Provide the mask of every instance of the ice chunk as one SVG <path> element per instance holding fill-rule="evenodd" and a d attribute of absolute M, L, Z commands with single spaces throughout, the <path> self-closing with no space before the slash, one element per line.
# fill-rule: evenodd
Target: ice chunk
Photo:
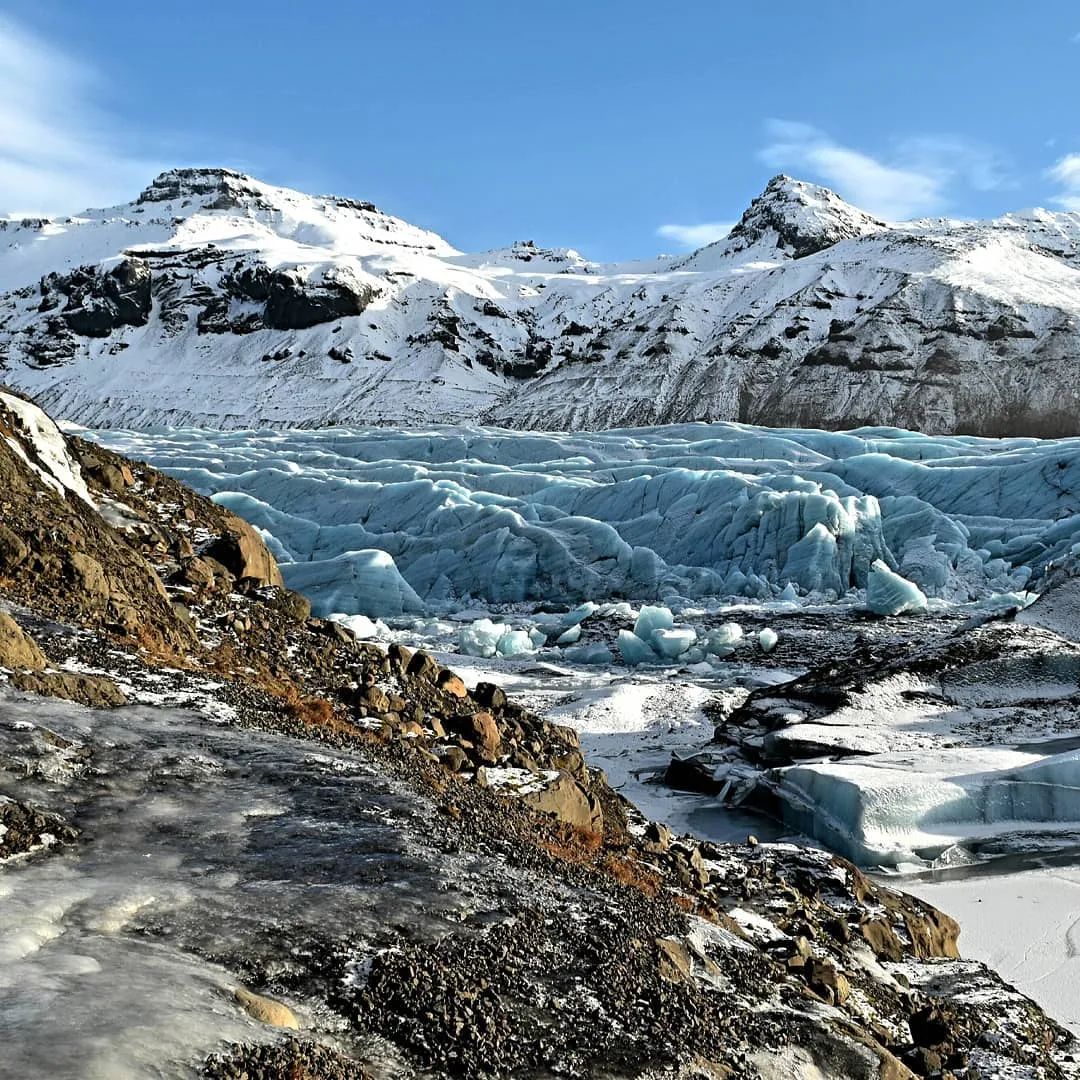
<path fill-rule="evenodd" d="M 677 629 L 657 629 L 652 632 L 651 643 L 656 652 L 669 659 L 677 658 L 690 649 L 695 643 L 697 639 L 696 632 L 690 628 L 681 628 Z"/>
<path fill-rule="evenodd" d="M 568 645 L 576 643 L 580 639 L 582 632 L 582 628 L 579 623 L 573 625 L 558 636 L 556 640 L 556 645 Z"/>
<path fill-rule="evenodd" d="M 391 616 L 425 612 L 424 603 L 398 571 L 392 556 L 381 550 L 347 551 L 335 558 L 312 562 L 286 564 L 281 567 L 287 586 L 311 596 L 315 614 L 325 616 L 333 612 L 364 614 L 370 617 Z"/>
<path fill-rule="evenodd" d="M 719 656 L 726 656 L 734 652 L 743 639 L 744 634 L 742 628 L 738 623 L 726 622 L 709 631 L 706 637 L 705 648 L 708 653 Z"/>
<path fill-rule="evenodd" d="M 534 648 L 538 650 L 546 644 L 547 640 L 547 636 L 536 627 L 532 627 L 528 631 L 529 638 Z"/>
<path fill-rule="evenodd" d="M 890 616 L 908 612 L 922 612 L 927 610 L 927 599 L 924 593 L 913 583 L 893 571 L 881 560 L 875 560 L 872 564 L 867 578 L 866 601 L 869 610 L 879 615 Z"/>
<path fill-rule="evenodd" d="M 671 629 L 674 625 L 674 617 L 672 612 L 668 607 L 645 605 L 640 610 L 633 629 L 634 634 L 644 642 L 652 642 L 653 631 Z"/>
<path fill-rule="evenodd" d="M 339 613 L 329 615 L 329 620 L 341 624 L 351 631 L 360 640 L 371 640 L 390 637 L 389 627 L 381 620 L 373 620 L 363 615 L 347 615 Z"/>
<path fill-rule="evenodd" d="M 512 657 L 532 654 L 537 650 L 527 630 L 510 630 L 502 635 L 497 642 L 496 649 L 498 655 L 505 657 Z"/>
<path fill-rule="evenodd" d="M 657 657 L 652 648 L 634 633 L 624 629 L 618 632 L 617 646 L 624 662 L 631 667 L 643 663 L 656 663 Z"/>
<path fill-rule="evenodd" d="M 863 864 L 893 864 L 933 858 L 955 845 L 1018 833 L 1077 831 L 1080 827 L 1080 750 L 1044 757 L 1003 748 L 963 749 L 920 755 L 876 755 L 868 765 L 853 761 L 799 765 L 780 770 L 777 791 L 783 802 L 785 821 Z"/>
<path fill-rule="evenodd" d="M 482 618 L 461 629 L 458 636 L 458 648 L 463 654 L 485 658 L 490 658 L 496 655 L 498 644 L 511 628 L 505 624 L 497 623 L 487 618 Z"/>
<path fill-rule="evenodd" d="M 758 639 L 759 646 L 763 652 L 768 653 L 774 649 L 778 641 L 778 635 L 773 629 L 766 627 L 759 632 Z"/>

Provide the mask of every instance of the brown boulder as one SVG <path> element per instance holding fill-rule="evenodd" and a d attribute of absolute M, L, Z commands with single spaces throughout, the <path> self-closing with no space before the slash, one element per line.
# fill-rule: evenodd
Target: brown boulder
<path fill-rule="evenodd" d="M 46 665 L 46 658 L 38 646 L 7 613 L 0 611 L 0 667 L 11 669 L 22 669 L 43 670 Z"/>
<path fill-rule="evenodd" d="M 454 673 L 448 669 L 442 669 L 437 678 L 437 685 L 443 692 L 455 697 L 463 699 L 468 697 L 468 691 L 462 679 Z"/>
<path fill-rule="evenodd" d="M 27 559 L 30 553 L 30 549 L 23 539 L 6 526 L 0 523 L 0 573 L 13 571 Z"/>
<path fill-rule="evenodd" d="M 589 831 L 600 832 L 603 827 L 603 815 L 598 801 L 567 773 L 559 772 L 555 778 L 541 790 L 522 796 L 524 802 L 537 812 L 554 817 L 573 826 Z"/>
<path fill-rule="evenodd" d="M 878 959 L 883 959 L 894 962 L 900 962 L 903 958 L 903 947 L 891 924 L 885 918 L 864 918 L 859 926 L 862 935 Z"/>
<path fill-rule="evenodd" d="M 68 573 L 75 587 L 82 595 L 81 599 L 86 606 L 93 608 L 100 608 L 106 606 L 111 594 L 109 582 L 101 563 L 92 557 L 79 552 L 73 552 L 68 556 L 67 564 Z"/>
<path fill-rule="evenodd" d="M 283 586 L 284 582 L 278 565 L 259 534 L 248 522 L 230 513 L 227 517 L 227 530 L 204 549 L 203 554 L 217 560 L 237 579 L 249 578 L 263 585 Z"/>

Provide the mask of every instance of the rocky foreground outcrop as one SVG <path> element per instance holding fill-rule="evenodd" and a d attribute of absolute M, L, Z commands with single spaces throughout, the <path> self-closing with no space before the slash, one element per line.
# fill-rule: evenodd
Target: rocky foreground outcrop
<path fill-rule="evenodd" d="M 425 652 L 361 643 L 340 625 L 311 617 L 308 601 L 285 588 L 259 535 L 228 513 L 153 470 L 57 432 L 39 411 L 11 396 L 0 399 L 4 523 L 0 631 L 0 787 L 5 857 L 78 860 L 84 845 L 100 860 L 112 840 L 89 808 L 113 805 L 141 768 L 169 807 L 212 777 L 226 742 L 221 722 L 239 726 L 264 757 L 281 740 L 305 739 L 307 764 L 281 788 L 305 797 L 302 814 L 276 823 L 286 838 L 354 830 L 358 845 L 348 858 L 328 860 L 318 844 L 305 865 L 291 865 L 265 829 L 248 840 L 281 895 L 315 882 L 323 893 L 362 885 L 374 898 L 398 884 L 400 908 L 375 921 L 362 905 L 314 927 L 300 904 L 264 911 L 266 895 L 230 929 L 218 926 L 213 947 L 192 932 L 191 920 L 149 908 L 141 933 L 206 957 L 235 975 L 236 991 L 226 1007 L 257 1020 L 250 1040 L 215 1052 L 201 1065 L 207 1077 L 505 1076 L 890 1078 L 1068 1075 L 1069 1035 L 984 967 L 957 959 L 957 925 L 931 906 L 871 882 L 851 864 L 827 854 L 784 845 L 700 843 L 642 819 L 584 759 L 574 732 L 541 720 L 489 683 L 470 687 Z M 16 688 L 131 711 L 125 727 L 80 723 L 66 736 L 25 719 L 4 723 L 6 708 L 32 717 Z M 191 760 L 159 742 L 141 765 L 135 733 L 164 699 L 203 714 Z M 87 679 L 103 680 L 133 705 L 78 696 Z M 342 772 L 357 775 L 348 803 L 322 800 Z M 236 765 L 238 785 L 260 768 L 272 779 L 279 769 L 255 756 Z M 201 867 L 212 864 L 215 840 L 195 829 Z M 163 1060 L 161 1070 L 181 1076 L 189 1066 Z M 429 882 L 426 913 L 415 882 Z M 164 819 L 163 843 L 180 827 Z"/>

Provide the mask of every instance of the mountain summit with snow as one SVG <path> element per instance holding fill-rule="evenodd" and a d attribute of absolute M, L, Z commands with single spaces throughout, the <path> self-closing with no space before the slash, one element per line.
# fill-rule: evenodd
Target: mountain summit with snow
<path fill-rule="evenodd" d="M 530 428 L 598 428 L 708 419 L 835 428 L 890 424 L 939 433 L 1058 435 L 1076 433 L 1080 402 L 1080 214 L 1034 210 L 984 222 L 930 220 L 890 225 L 856 209 L 825 188 L 780 176 L 772 179 L 726 238 L 688 255 L 615 265 L 593 263 L 572 249 L 545 249 L 527 240 L 479 254 L 462 253 L 436 234 L 384 213 L 366 201 L 293 192 L 226 169 L 174 169 L 160 175 L 134 202 L 65 219 L 0 220 L 0 380 L 34 395 L 56 414 L 91 425 L 191 424 L 222 427 L 483 422 Z"/>

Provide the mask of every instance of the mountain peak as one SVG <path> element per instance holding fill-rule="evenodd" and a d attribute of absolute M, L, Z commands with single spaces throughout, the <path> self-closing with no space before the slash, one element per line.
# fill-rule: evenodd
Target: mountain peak
<path fill-rule="evenodd" d="M 207 199 L 206 207 L 210 209 L 227 209 L 265 202 L 265 186 L 250 176 L 227 168 L 217 167 L 177 168 L 160 173 L 137 198 L 137 204 L 160 203 L 190 199 Z"/>
<path fill-rule="evenodd" d="M 885 223 L 851 205 L 827 188 L 779 174 L 770 180 L 761 194 L 754 199 L 724 242 L 733 253 L 766 242 L 794 258 L 800 258 L 824 249 L 840 241 L 870 234 L 885 228 Z"/>

